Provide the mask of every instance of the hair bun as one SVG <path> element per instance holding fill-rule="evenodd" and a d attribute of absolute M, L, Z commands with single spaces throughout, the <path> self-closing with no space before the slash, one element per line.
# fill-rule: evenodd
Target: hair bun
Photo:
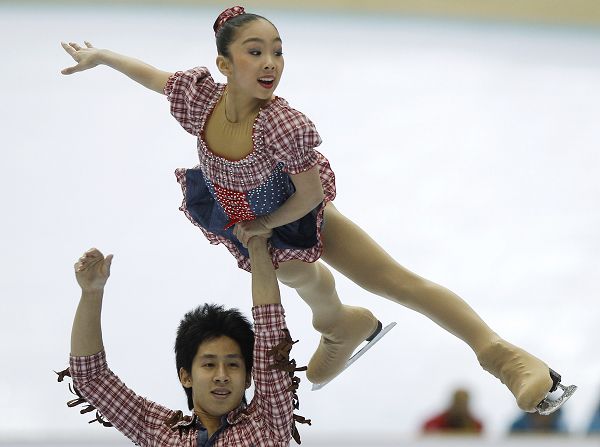
<path fill-rule="evenodd" d="M 233 6 L 223 11 L 217 18 L 213 26 L 214 31 L 216 35 L 223 24 L 232 18 L 245 13 L 245 9 L 241 6 Z"/>

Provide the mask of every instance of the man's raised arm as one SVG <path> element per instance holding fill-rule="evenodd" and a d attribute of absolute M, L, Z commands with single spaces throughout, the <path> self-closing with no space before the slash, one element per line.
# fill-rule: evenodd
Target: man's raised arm
<path fill-rule="evenodd" d="M 256 306 L 268 304 L 281 304 L 280 291 L 276 275 L 267 246 L 267 238 L 259 236 L 254 236 L 249 241 L 247 246 L 249 251 L 252 274 L 252 289 L 253 305 Z"/>
<path fill-rule="evenodd" d="M 104 350 L 102 339 L 101 320 L 102 302 L 105 284 L 110 274 L 110 267 L 112 260 L 112 255 L 104 256 L 99 250 L 92 248 L 82 255 L 75 264 L 75 273 L 77 281 L 82 290 L 81 298 L 78 306 L 73 324 L 71 336 L 71 355 L 79 357 L 92 355 Z"/>

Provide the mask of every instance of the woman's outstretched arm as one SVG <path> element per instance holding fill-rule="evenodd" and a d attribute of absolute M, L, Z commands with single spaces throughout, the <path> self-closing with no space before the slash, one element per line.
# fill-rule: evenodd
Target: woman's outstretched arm
<path fill-rule="evenodd" d="M 106 65 L 122 73 L 143 86 L 158 93 L 164 94 L 163 90 L 168 80 L 172 73 L 160 70 L 146 63 L 131 57 L 116 53 L 109 50 L 96 48 L 89 42 L 85 41 L 85 48 L 74 42 L 67 43 L 63 42 L 61 44 L 65 50 L 78 64 L 61 70 L 61 74 L 68 75 L 93 68 L 99 65 Z"/>

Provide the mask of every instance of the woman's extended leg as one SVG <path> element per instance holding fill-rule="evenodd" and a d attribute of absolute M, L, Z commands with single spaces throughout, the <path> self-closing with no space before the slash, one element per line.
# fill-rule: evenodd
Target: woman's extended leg
<path fill-rule="evenodd" d="M 325 223 L 323 231 L 324 250 L 322 259 L 364 289 L 410 308 L 428 317 L 442 327 L 467 343 L 476 354 L 482 366 L 505 383 L 516 398 L 519 407 L 530 412 L 546 395 L 552 386 L 548 368 L 542 361 L 505 341 L 496 334 L 476 313 L 466 302 L 449 290 L 417 275 L 402 267 L 359 227 L 339 212 L 330 202 L 325 209 Z"/>
<path fill-rule="evenodd" d="M 277 274 L 279 280 L 284 284 L 294 288 L 311 309 L 313 314 L 313 325 L 322 335 L 319 346 L 308 364 L 307 377 L 312 383 L 321 383 L 332 378 L 340 372 L 356 348 L 377 329 L 378 321 L 367 309 L 342 304 L 338 297 L 333 276 L 327 267 L 322 262 L 308 263 L 297 261 L 289 261 L 280 264 Z"/>

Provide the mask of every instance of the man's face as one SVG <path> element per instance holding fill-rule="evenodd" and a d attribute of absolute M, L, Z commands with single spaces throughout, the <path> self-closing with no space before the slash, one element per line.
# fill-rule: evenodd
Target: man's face
<path fill-rule="evenodd" d="M 245 390 L 250 386 L 250 372 L 246 372 L 245 363 L 238 343 L 226 335 L 201 343 L 193 360 L 191 375 L 181 367 L 180 374 L 180 380 L 183 386 L 187 388 L 191 387 L 195 413 L 202 419 L 203 415 L 218 417 L 225 415 L 239 406 L 243 398 Z"/>

